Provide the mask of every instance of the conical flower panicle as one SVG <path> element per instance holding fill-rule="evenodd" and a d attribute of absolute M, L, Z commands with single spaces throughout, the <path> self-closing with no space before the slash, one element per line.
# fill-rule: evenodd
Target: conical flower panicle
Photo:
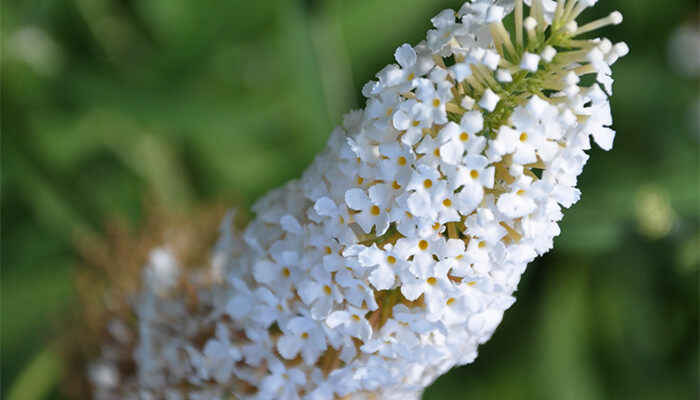
<path fill-rule="evenodd" d="M 580 198 L 575 183 L 586 161 L 591 137 L 602 149 L 610 150 L 614 137 L 608 99 L 612 84 L 610 65 L 628 52 L 626 44 L 580 37 L 603 26 L 622 22 L 619 13 L 579 26 L 575 18 L 596 1 L 564 0 L 503 1 L 479 0 L 467 3 L 457 12 L 445 10 L 431 20 L 435 28 L 416 46 L 405 44 L 396 49 L 395 60 L 362 89 L 367 101 L 365 109 L 350 112 L 332 133 L 327 146 L 299 179 L 273 191 L 255 204 L 256 219 L 239 235 L 230 231 L 230 219 L 222 224 L 222 237 L 213 252 L 211 273 L 219 283 L 199 285 L 194 308 L 171 283 L 178 261 L 158 252 L 145 272 L 147 284 L 136 304 L 139 320 L 135 375 L 119 376 L 111 387 L 95 379 L 98 398 L 231 398 L 272 399 L 403 399 L 420 397 L 425 387 L 453 366 L 475 361 L 478 345 L 488 340 L 515 299 L 513 294 L 528 262 L 551 249 L 564 211 Z M 515 32 L 509 34 L 502 21 L 513 14 Z M 596 83 L 581 87 L 580 76 L 594 74 Z M 98 365 L 109 368 L 108 355 Z"/>

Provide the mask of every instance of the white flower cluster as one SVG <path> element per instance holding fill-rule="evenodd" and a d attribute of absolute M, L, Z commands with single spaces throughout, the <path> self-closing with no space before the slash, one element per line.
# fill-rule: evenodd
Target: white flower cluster
<path fill-rule="evenodd" d="M 300 178 L 268 194 L 253 207 L 258 216 L 240 236 L 231 232 L 230 218 L 224 221 L 221 240 L 213 252 L 213 267 L 221 282 L 199 284 L 194 303 L 173 286 L 177 262 L 159 253 L 147 270 L 148 282 L 137 305 L 139 339 L 134 355 L 137 373 L 106 385 L 95 382 L 99 398 L 334 399 L 416 399 L 441 373 L 476 359 L 478 345 L 488 340 L 515 299 L 513 294 L 528 262 L 552 248 L 563 210 L 580 199 L 576 181 L 586 161 L 591 137 L 602 149 L 611 149 L 614 135 L 608 99 L 611 89 L 610 65 L 627 52 L 625 44 L 602 39 L 581 39 L 579 35 L 622 20 L 619 12 L 579 27 L 574 19 L 596 0 L 533 0 L 526 9 L 522 0 L 478 0 L 464 4 L 458 13 L 447 9 L 431 20 L 435 28 L 415 47 L 405 44 L 395 51 L 396 63 L 386 67 L 362 89 L 368 99 L 365 109 L 349 113 L 331 135 L 327 147 Z M 515 34 L 508 34 L 502 20 L 513 13 Z M 580 76 L 592 74 L 595 79 L 589 87 L 580 86 Z M 110 361 L 106 354 L 98 365 L 103 370 Z"/>

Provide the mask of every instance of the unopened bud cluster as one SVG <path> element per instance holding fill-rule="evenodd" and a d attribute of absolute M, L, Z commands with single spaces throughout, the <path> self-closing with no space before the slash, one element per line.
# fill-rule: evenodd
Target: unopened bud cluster
<path fill-rule="evenodd" d="M 93 367 L 96 398 L 159 399 L 419 399 L 425 387 L 452 367 L 475 361 L 478 346 L 488 340 L 515 299 L 513 294 L 528 262 L 551 249 L 563 211 L 580 199 L 576 183 L 586 161 L 591 138 L 605 150 L 611 149 L 614 135 L 608 99 L 612 83 L 610 65 L 628 52 L 625 44 L 602 39 L 585 39 L 578 36 L 622 20 L 619 13 L 580 26 L 574 19 L 596 0 L 552 0 L 512 1 L 478 0 L 466 3 L 459 11 L 445 10 L 431 20 L 435 28 L 417 46 L 403 45 L 396 50 L 395 60 L 362 89 L 368 99 L 364 110 L 352 111 L 332 133 L 327 146 L 299 179 L 271 192 L 255 204 L 256 219 L 240 234 L 232 232 L 230 217 L 223 222 L 221 239 L 213 251 L 209 277 L 191 276 L 194 294 L 178 287 L 178 263 L 164 248 L 155 252 L 145 274 L 145 285 L 136 303 L 138 341 L 133 354 L 136 372 L 124 375 L 108 350 Z M 512 14 L 515 28 L 510 34 L 502 22 Z M 580 85 L 580 77 L 591 74 L 591 86 Z"/>

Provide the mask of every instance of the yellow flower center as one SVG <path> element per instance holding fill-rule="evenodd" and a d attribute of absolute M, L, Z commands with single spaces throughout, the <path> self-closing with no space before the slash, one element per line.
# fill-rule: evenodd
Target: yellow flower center
<path fill-rule="evenodd" d="M 401 156 L 398 159 L 398 163 L 401 167 L 402 166 L 406 165 L 407 161 L 407 159 L 405 157 Z"/>
<path fill-rule="evenodd" d="M 476 170 L 472 170 L 470 173 L 470 177 L 473 179 L 477 179 L 479 176 L 479 172 Z"/>
<path fill-rule="evenodd" d="M 422 250 L 426 250 L 428 247 L 428 242 L 425 240 L 421 240 L 418 245 L 418 247 Z"/>
<path fill-rule="evenodd" d="M 527 133 L 523 132 L 520 136 L 519 139 L 521 142 L 525 142 L 528 138 L 528 137 Z"/>
<path fill-rule="evenodd" d="M 424 182 L 424 187 L 427 189 L 431 188 L 433 184 L 431 180 L 430 179 L 426 179 Z"/>
<path fill-rule="evenodd" d="M 372 206 L 370 211 L 372 215 L 377 216 L 380 214 L 380 209 L 379 207 L 375 205 L 376 206 Z"/>
<path fill-rule="evenodd" d="M 285 277 L 289 277 L 290 275 L 290 271 L 289 269 L 285 267 L 282 271 L 282 275 Z"/>
<path fill-rule="evenodd" d="M 388 256 L 387 258 L 387 262 L 390 264 L 395 264 L 396 262 L 396 258 L 392 256 Z"/>
<path fill-rule="evenodd" d="M 440 100 L 436 98 L 437 99 L 434 99 L 432 103 L 433 107 L 438 107 L 440 104 Z"/>
<path fill-rule="evenodd" d="M 446 200 L 442 200 L 444 201 L 442 202 L 445 207 L 450 207 L 452 205 L 452 201 L 449 199 L 444 199 Z"/>
<path fill-rule="evenodd" d="M 468 133 L 464 132 L 462 132 L 459 137 L 461 141 L 466 141 L 470 138 L 469 137 Z"/>
<path fill-rule="evenodd" d="M 435 285 L 437 283 L 437 279 L 434 277 L 430 277 L 427 279 L 427 283 L 431 285 Z"/>

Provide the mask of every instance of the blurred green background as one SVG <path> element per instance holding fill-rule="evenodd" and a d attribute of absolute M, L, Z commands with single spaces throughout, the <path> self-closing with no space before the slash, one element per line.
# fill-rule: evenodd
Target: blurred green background
<path fill-rule="evenodd" d="M 19 0 L 2 2 L 2 335 L 1 394 L 10 400 L 62 398 L 58 388 L 66 366 L 51 346 L 57 324 L 73 305 L 72 277 L 76 263 L 74 240 L 75 232 L 103 233 L 105 218 L 120 214 L 138 228 L 145 193 L 153 193 L 166 207 L 185 208 L 223 197 L 245 207 L 262 193 L 300 174 L 323 145 L 344 112 L 362 105 L 360 87 L 388 62 L 399 44 L 418 42 L 430 27 L 429 19 L 443 8 L 461 6 L 454 0 L 241 1 L 229 0 Z M 627 41 L 632 52 L 614 66 L 616 82 L 612 108 L 618 133 L 614 149 L 608 153 L 595 149 L 580 182 L 583 199 L 567 213 L 554 251 L 531 265 L 517 295 L 518 301 L 474 364 L 451 371 L 428 389 L 425 399 L 698 399 L 698 103 L 699 44 L 696 0 L 604 0 L 583 16 L 592 19 L 618 9 L 626 16 L 623 25 L 604 31 L 614 41 Z"/>

